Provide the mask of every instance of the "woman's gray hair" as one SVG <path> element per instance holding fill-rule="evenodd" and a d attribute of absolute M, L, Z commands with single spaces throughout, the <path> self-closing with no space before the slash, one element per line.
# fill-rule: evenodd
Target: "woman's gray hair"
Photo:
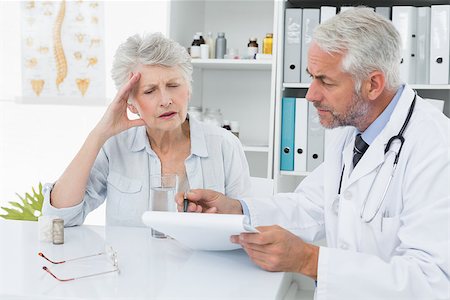
<path fill-rule="evenodd" d="M 115 54 L 111 72 L 113 80 L 118 90 L 129 78 L 129 74 L 139 65 L 159 65 L 169 67 L 178 67 L 187 83 L 191 94 L 192 86 L 192 73 L 193 69 L 190 56 L 185 48 L 176 42 L 166 37 L 160 33 L 143 34 L 142 36 L 137 34 L 130 37 L 123 43 L 118 48 Z"/>
<path fill-rule="evenodd" d="M 365 7 L 357 7 L 341 13 L 318 26 L 314 32 L 313 39 L 322 50 L 331 53 L 341 53 L 345 55 L 342 61 L 342 70 L 347 73 L 351 74 L 355 84 L 355 91 L 359 94 L 362 82 L 372 72 L 377 70 L 384 73 L 386 80 L 386 88 L 391 91 L 395 91 L 401 84 L 400 78 L 401 40 L 399 33 L 390 21 L 376 13 L 372 9 Z"/>

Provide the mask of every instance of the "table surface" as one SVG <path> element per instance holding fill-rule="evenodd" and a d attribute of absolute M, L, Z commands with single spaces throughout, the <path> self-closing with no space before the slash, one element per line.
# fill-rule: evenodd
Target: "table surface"
<path fill-rule="evenodd" d="M 266 272 L 253 264 L 243 250 L 209 252 L 205 251 L 194 251 L 183 246 L 173 239 L 151 239 L 149 228 L 88 226 L 80 226 L 65 229 L 65 242 L 62 246 L 38 241 L 38 222 L 0 220 L 0 298 L 14 297 L 16 299 L 75 299 L 80 298 L 127 299 L 282 299 L 291 283 L 291 274 L 279 272 Z M 60 277 L 69 277 L 109 270 L 113 268 L 104 255 L 57 265 L 53 265 L 37 255 L 41 251 L 48 257 L 55 260 L 62 260 L 96 253 L 103 250 L 106 245 L 110 245 L 117 251 L 120 273 L 113 273 L 66 282 L 59 282 L 43 270 L 41 266 L 46 266 Z"/>

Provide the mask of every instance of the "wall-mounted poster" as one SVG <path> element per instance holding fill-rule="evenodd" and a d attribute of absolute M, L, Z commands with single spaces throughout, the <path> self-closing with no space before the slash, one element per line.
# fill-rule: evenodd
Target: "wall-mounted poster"
<path fill-rule="evenodd" d="M 40 103 L 58 103 L 93 104 L 104 103 L 105 99 L 104 26 L 104 4 L 99 1 L 28 1 L 21 3 L 22 21 L 22 82 L 23 98 L 25 102 Z"/>

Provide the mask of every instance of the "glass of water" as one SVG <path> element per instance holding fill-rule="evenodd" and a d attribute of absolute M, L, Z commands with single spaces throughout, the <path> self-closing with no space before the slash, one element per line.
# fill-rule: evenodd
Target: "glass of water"
<path fill-rule="evenodd" d="M 150 210 L 155 211 L 164 211 L 175 212 L 177 211 L 176 207 L 175 196 L 177 189 L 178 182 L 178 178 L 176 174 L 159 174 L 155 175 L 150 175 L 150 187 L 151 191 L 150 196 Z M 164 234 L 155 230 L 152 227 L 151 231 L 152 237 L 159 238 L 165 238 L 168 237 Z"/>

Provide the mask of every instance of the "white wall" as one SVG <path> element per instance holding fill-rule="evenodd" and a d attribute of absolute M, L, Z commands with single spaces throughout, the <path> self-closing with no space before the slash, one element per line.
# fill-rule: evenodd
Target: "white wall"
<path fill-rule="evenodd" d="M 90 107 L 84 106 L 18 104 L 14 102 L 15 97 L 21 96 L 20 49 L 20 7 L 18 1 L 0 1 L 0 186 L 0 205 L 5 206 L 7 202 L 19 200 L 15 194 L 17 192 L 22 195 L 40 182 L 51 182 L 57 179 L 81 146 L 85 138 L 104 112 L 105 106 Z M 131 35 L 137 33 L 158 31 L 167 34 L 167 1 L 106 1 L 105 6 L 105 29 L 106 91 L 108 100 L 115 96 L 115 89 L 110 76 L 110 69 L 114 53 L 118 45 Z M 97 223 L 99 219 L 91 219 L 91 223 Z"/>

